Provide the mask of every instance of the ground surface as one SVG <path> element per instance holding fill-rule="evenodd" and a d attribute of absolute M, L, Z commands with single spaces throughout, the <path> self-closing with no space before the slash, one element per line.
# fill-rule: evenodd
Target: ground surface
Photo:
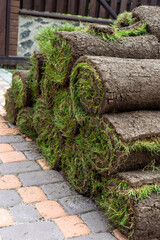
<path fill-rule="evenodd" d="M 15 126 L 8 123 L 5 119 L 5 112 L 3 107 L 5 102 L 4 97 L 4 93 L 10 87 L 12 75 L 4 70 L 0 68 L 0 153 L 0 240 L 62 240 L 66 239 L 75 240 L 116 240 L 116 238 L 111 234 L 104 215 L 100 212 L 98 210 L 93 202 L 87 198 L 80 195 L 72 189 L 59 172 L 50 169 L 42 155 L 39 152 L 34 142 L 24 136 L 21 136 L 18 130 Z"/>

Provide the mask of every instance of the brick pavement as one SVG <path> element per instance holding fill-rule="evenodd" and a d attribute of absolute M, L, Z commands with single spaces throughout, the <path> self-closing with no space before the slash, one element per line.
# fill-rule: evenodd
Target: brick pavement
<path fill-rule="evenodd" d="M 4 94 L 11 84 L 11 74 L 0 68 L 0 240 L 117 240 L 127 240 L 118 230 L 114 230 L 112 234 L 110 229 L 106 222 L 106 218 L 96 207 L 94 202 L 74 191 L 59 172 L 51 169 L 44 158 L 39 152 L 35 144 L 32 140 L 25 136 L 21 136 L 19 131 L 16 127 L 5 120 L 6 113 L 4 109 L 5 100 L 4 99 Z"/>

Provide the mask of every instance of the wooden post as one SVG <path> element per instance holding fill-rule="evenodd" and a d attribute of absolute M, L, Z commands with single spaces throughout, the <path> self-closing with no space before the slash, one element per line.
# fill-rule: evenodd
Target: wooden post
<path fill-rule="evenodd" d="M 0 56 L 4 56 L 5 54 L 6 46 L 5 41 L 6 43 L 6 12 L 7 4 L 7 0 L 0 0 L 0 47 L 1 45 L 0 50 Z"/>

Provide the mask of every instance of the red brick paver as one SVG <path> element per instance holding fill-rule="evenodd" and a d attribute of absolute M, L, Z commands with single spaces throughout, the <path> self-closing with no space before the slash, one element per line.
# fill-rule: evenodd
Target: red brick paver
<path fill-rule="evenodd" d="M 8 210 L 1 208 L 0 209 L 0 227 L 4 227 L 9 226 L 13 224 L 13 220 L 9 212 L 8 211 Z M 1 236 L 0 238 L 1 240 Z"/>
<path fill-rule="evenodd" d="M 66 216 L 66 212 L 64 210 L 58 202 L 50 200 L 48 200 L 46 201 L 40 202 L 35 204 L 36 207 L 41 216 L 46 220 L 48 220 L 54 218 L 58 218 L 64 216 Z"/>
<path fill-rule="evenodd" d="M 0 159 L 1 159 L 3 163 L 8 163 L 12 162 L 23 161 L 27 160 L 24 154 L 20 152 L 14 151 L 10 152 L 4 152 L 0 153 Z"/>
<path fill-rule="evenodd" d="M 52 169 L 51 165 L 50 167 L 48 163 L 45 159 L 39 159 L 41 160 L 37 160 L 37 161 L 42 168 L 44 170 L 48 170 Z"/>
<path fill-rule="evenodd" d="M 21 187 L 21 183 L 18 178 L 14 175 L 3 175 L 5 176 L 0 176 L 0 189 L 10 189 L 19 188 Z"/>
<path fill-rule="evenodd" d="M 5 152 L 9 152 L 14 151 L 13 147 L 9 144 L 0 144 L 0 153 Z"/>
<path fill-rule="evenodd" d="M 30 203 L 43 201 L 47 200 L 47 199 L 43 191 L 38 187 L 26 187 L 18 189 L 18 192 L 22 198 L 25 203 Z"/>
<path fill-rule="evenodd" d="M 87 235 L 91 232 L 90 231 L 86 225 L 84 223 L 79 217 L 75 215 L 76 216 L 67 216 L 56 219 L 54 221 L 60 229 L 64 236 L 64 237 L 69 238 L 83 235 Z"/>

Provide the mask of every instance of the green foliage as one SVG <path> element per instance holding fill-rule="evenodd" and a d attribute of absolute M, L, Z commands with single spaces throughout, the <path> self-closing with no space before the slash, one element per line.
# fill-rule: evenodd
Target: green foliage
<path fill-rule="evenodd" d="M 16 124 L 19 128 L 22 133 L 25 134 L 29 137 L 35 139 L 37 137 L 37 133 L 34 128 L 33 123 L 33 109 L 31 108 L 22 108 L 19 112 L 17 116 L 17 120 Z"/>
<path fill-rule="evenodd" d="M 131 12 L 124 11 L 123 13 L 119 14 L 116 20 L 117 21 L 115 21 L 113 26 L 116 28 L 120 28 L 128 26 L 134 24 L 136 21 L 136 19 L 134 19 Z"/>
<path fill-rule="evenodd" d="M 11 89 L 13 97 L 15 103 L 15 107 L 18 111 L 19 110 L 24 106 L 25 96 L 25 92 L 24 83 L 23 83 L 21 78 L 17 75 L 14 75 L 12 79 L 12 84 Z"/>

